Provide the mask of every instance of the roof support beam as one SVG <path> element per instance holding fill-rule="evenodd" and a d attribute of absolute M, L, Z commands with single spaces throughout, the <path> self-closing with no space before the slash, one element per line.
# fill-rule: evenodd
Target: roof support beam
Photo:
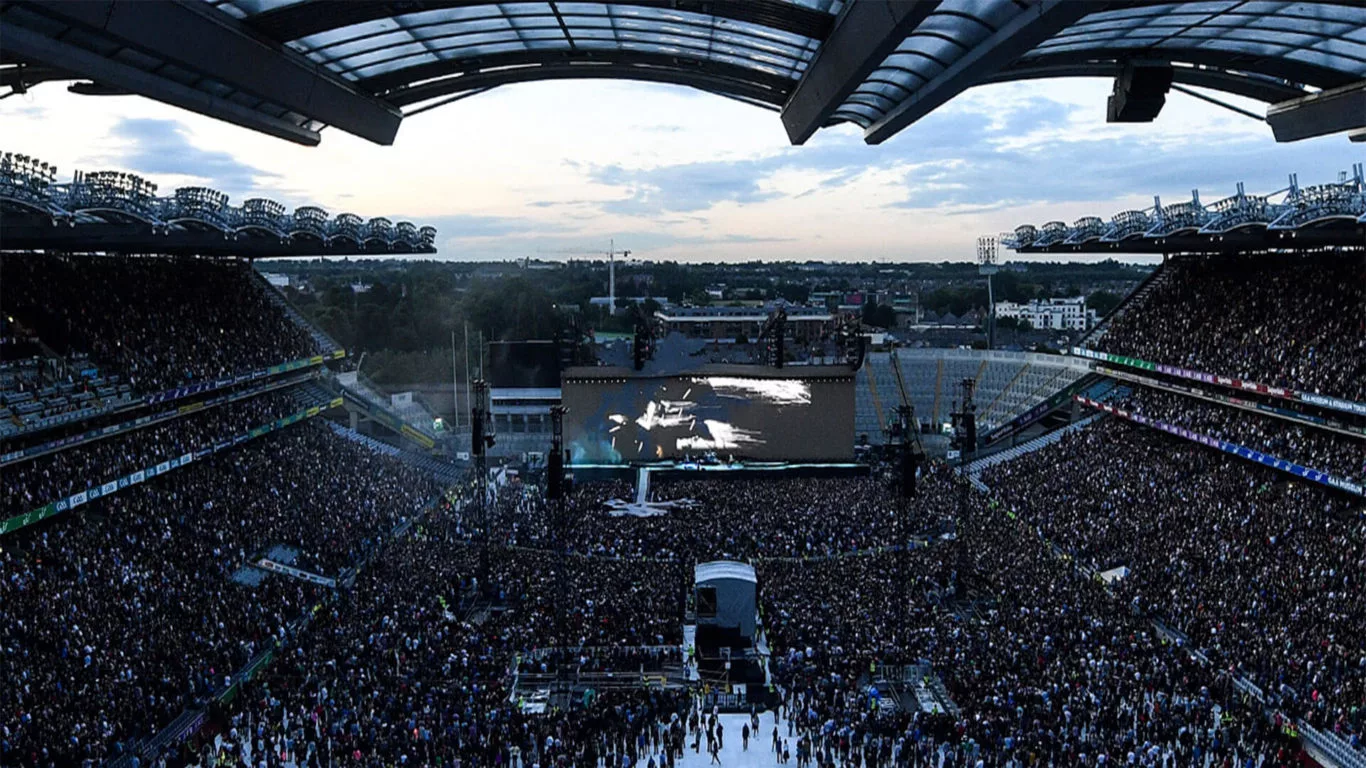
<path fill-rule="evenodd" d="M 399 15 L 489 5 L 491 0 L 347 0 L 341 3 L 330 0 L 304 0 L 253 15 L 246 20 L 247 25 L 272 39 L 283 42 L 298 39 L 321 32 Z M 623 0 L 618 4 L 707 15 L 763 25 L 822 41 L 830 30 L 831 14 L 781 0 Z"/>
<path fill-rule="evenodd" d="M 268 115 L 233 102 L 79 48 L 15 25 L 6 25 L 3 34 L 3 42 L 6 52 L 30 62 L 63 70 L 97 74 L 99 83 L 124 89 L 165 103 L 210 116 L 253 130 L 307 146 L 315 146 L 321 141 L 318 133 L 295 123 Z"/>
<path fill-rule="evenodd" d="M 392 144 L 403 115 L 397 109 L 361 92 L 320 65 L 283 46 L 252 34 L 237 20 L 199 0 L 169 0 L 165 2 L 139 2 L 135 0 L 66 0 L 33 7 L 43 14 L 61 22 L 89 30 L 149 56 L 300 115 L 383 145 Z M 105 70 L 118 64 L 117 60 L 96 55 L 95 64 L 76 73 L 98 82 L 109 80 Z M 141 94 L 151 85 L 145 78 L 139 87 L 120 86 Z M 76 68 L 61 60 L 52 65 L 75 72 Z M 197 111 L 220 118 L 202 105 Z M 148 79 L 168 80 L 147 72 Z"/>
<path fill-rule="evenodd" d="M 1366 130 L 1366 79 L 1353 84 L 1300 97 L 1271 105 L 1268 109 L 1266 118 L 1278 142 L 1288 142 L 1346 131 Z"/>
<path fill-rule="evenodd" d="M 643 65 L 612 61 L 586 64 L 563 61 L 543 65 L 478 71 L 426 83 L 393 96 L 394 103 L 408 105 L 453 94 L 482 90 L 514 83 L 551 80 L 602 79 L 624 79 L 687 86 L 760 103 L 777 103 L 782 95 L 753 82 L 731 79 L 707 70 Z"/>
<path fill-rule="evenodd" d="M 1083 2 L 1079 0 L 1039 0 L 962 56 L 937 76 L 919 88 L 904 101 L 870 126 L 865 132 L 865 140 L 870 144 L 879 144 L 982 80 L 996 74 L 1042 42 L 1090 13 L 1106 9 L 1106 3 Z"/>
<path fill-rule="evenodd" d="M 690 59 L 674 55 L 634 51 L 563 51 L 550 54 L 543 52 L 513 52 L 466 60 L 450 60 L 421 65 L 402 71 L 402 80 L 421 84 L 382 91 L 382 95 L 392 104 L 408 106 L 454 93 L 505 84 L 535 80 L 539 72 L 550 79 L 571 79 L 577 73 L 583 78 L 617 77 L 694 86 L 706 90 L 751 99 L 765 104 L 780 105 L 786 98 L 791 80 L 783 76 L 764 73 L 731 64 Z M 361 85 L 374 87 L 380 92 L 379 83 L 389 81 L 384 77 L 361 81 Z"/>
<path fill-rule="evenodd" d="M 1229 93 L 1269 103 L 1295 98 L 1304 94 L 1303 90 L 1285 81 L 1244 73 L 1232 73 L 1213 68 L 1176 66 L 1173 70 L 1173 82 L 1191 86 L 1202 87 Z M 983 80 L 983 84 L 1034 79 L 1049 79 L 1069 77 L 1096 77 L 1113 78 L 1122 70 L 1123 64 L 1120 60 L 1074 61 L 1032 57 Z"/>
<path fill-rule="evenodd" d="M 835 27 L 806 70 L 782 111 L 784 126 L 793 145 L 800 145 L 810 138 L 854 91 L 910 33 L 939 6 L 938 0 L 864 0 L 847 4 Z"/>

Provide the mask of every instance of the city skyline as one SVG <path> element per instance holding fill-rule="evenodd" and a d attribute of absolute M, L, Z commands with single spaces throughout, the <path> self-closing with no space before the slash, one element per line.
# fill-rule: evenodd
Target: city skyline
<path fill-rule="evenodd" d="M 126 170 L 148 177 L 167 192 L 179 185 L 207 185 L 230 193 L 235 204 L 250 196 L 269 196 L 289 205 L 320 204 L 334 214 L 347 210 L 437 226 L 438 260 L 590 259 L 612 239 L 641 259 L 659 261 L 797 261 L 930 262 L 972 260 L 976 238 L 1025 224 L 1150 207 L 1155 193 L 1166 202 L 1185 201 L 1196 187 L 1205 203 L 1231 195 L 1238 180 L 1259 194 L 1284 187 L 1288 173 L 1299 173 L 1302 185 L 1330 181 L 1362 154 L 1341 135 L 1276 145 L 1267 125 L 1176 92 L 1153 124 L 1113 125 L 1104 123 L 1105 79 L 1071 79 L 986 86 L 970 91 L 881 146 L 864 145 L 859 130 L 847 124 L 823 130 L 804 147 L 791 147 L 775 113 L 682 87 L 625 82 L 546 82 L 505 87 L 406 120 L 393 147 L 381 147 L 331 129 L 320 147 L 302 147 L 138 97 L 78 97 L 50 84 L 0 105 L 10 131 L 6 147 L 59 165 L 59 182 L 78 170 Z M 1257 111 L 1263 106 L 1229 97 L 1232 102 Z"/>

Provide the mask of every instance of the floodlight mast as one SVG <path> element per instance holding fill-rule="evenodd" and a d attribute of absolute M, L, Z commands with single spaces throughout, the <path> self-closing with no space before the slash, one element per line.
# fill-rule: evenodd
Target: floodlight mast
<path fill-rule="evenodd" d="M 991 235 L 977 237 L 977 261 L 979 269 L 979 274 L 986 277 L 988 292 L 989 311 L 987 320 L 988 350 L 994 349 L 995 345 L 996 312 L 992 280 L 992 276 L 998 271 L 1000 237 Z"/>

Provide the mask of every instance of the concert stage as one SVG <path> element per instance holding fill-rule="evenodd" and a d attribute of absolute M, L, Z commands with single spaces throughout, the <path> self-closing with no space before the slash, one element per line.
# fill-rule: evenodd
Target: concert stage
<path fill-rule="evenodd" d="M 577 482 L 620 481 L 639 480 L 643 475 L 655 480 L 668 480 L 694 478 L 705 472 L 705 477 L 744 479 L 767 477 L 850 477 L 865 476 L 871 472 L 870 465 L 853 462 L 807 462 L 749 461 L 706 463 L 684 460 L 637 462 L 627 464 L 593 463 L 570 464 L 565 467 Z"/>

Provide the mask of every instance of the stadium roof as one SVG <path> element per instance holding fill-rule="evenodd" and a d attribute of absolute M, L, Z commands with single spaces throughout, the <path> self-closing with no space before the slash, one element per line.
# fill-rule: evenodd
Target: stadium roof
<path fill-rule="evenodd" d="M 0 251 L 19 250 L 86 251 L 262 257 L 435 253 L 436 228 L 380 217 L 365 219 L 348 212 L 333 216 L 318 206 L 299 206 L 290 214 L 283 203 L 257 196 L 232 206 L 226 193 L 205 187 L 180 187 L 170 195 L 157 196 L 157 185 L 135 174 L 113 171 L 75 172 L 72 182 L 57 182 L 57 166 L 23 154 L 1 153 L 0 158 L 0 227 L 5 232 Z"/>
<path fill-rule="evenodd" d="M 1366 252 L 1366 164 L 1356 163 L 1350 172 L 1341 172 L 1337 181 L 1300 187 L 1297 175 L 1289 176 L 1289 186 L 1269 193 L 1248 194 L 1240 182 L 1235 194 L 1206 205 L 1193 189 L 1191 199 L 1165 205 L 1156 196 L 1150 209 L 1120 211 L 1108 219 L 1087 215 L 1070 224 L 1056 220 L 1037 227 L 1029 223 L 1001 236 L 1001 244 L 1020 253 L 1239 253 L 1256 251 L 1337 249 L 1353 253 Z"/>
<path fill-rule="evenodd" d="M 799 145 L 824 126 L 847 121 L 862 126 L 869 144 L 885 140 L 970 87 L 984 83 L 1066 76 L 1115 77 L 1114 120 L 1152 120 L 1170 87 L 1196 86 L 1268 102 L 1267 120 L 1280 141 L 1346 131 L 1366 141 L 1366 7 L 1359 2 L 1066 0 L 623 0 L 619 2 L 481 2 L 477 0 L 0 0 L 0 83 L 19 90 L 47 80 L 86 80 L 71 87 L 82 94 L 133 92 L 302 143 L 315 145 L 325 124 L 385 145 L 393 142 L 402 117 L 511 83 L 572 78 L 620 78 L 686 85 L 780 111 L 789 137 Z"/>

